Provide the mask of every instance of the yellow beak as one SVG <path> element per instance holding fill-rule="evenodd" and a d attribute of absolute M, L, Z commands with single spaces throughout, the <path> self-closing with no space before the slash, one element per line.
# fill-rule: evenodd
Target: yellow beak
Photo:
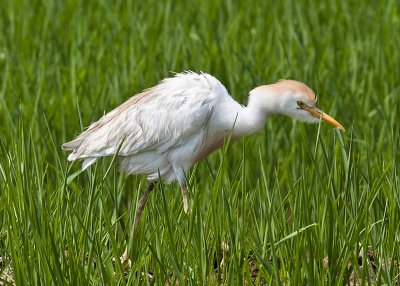
<path fill-rule="evenodd" d="M 322 111 L 314 107 L 306 106 L 303 109 L 308 111 L 313 117 L 318 118 L 327 123 L 342 131 L 345 131 L 345 129 L 340 123 L 330 116 Z"/>

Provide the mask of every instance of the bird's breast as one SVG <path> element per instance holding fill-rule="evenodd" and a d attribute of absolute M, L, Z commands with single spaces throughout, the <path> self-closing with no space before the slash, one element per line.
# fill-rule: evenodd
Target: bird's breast
<path fill-rule="evenodd" d="M 224 145 L 225 140 L 228 138 L 226 134 L 222 133 L 223 134 L 220 134 L 208 137 L 205 142 L 197 152 L 196 156 L 195 156 L 193 164 L 200 160 L 204 159 L 207 156 Z"/>

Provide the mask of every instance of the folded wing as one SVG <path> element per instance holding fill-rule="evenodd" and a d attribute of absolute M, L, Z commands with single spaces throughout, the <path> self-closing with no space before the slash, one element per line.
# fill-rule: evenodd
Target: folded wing
<path fill-rule="evenodd" d="M 230 96 L 220 82 L 210 75 L 188 72 L 178 74 L 174 77 L 163 80 L 160 84 L 133 97 L 92 124 L 81 134 L 75 139 L 62 145 L 63 149 L 72 151 L 68 158 L 69 160 L 84 159 L 83 169 L 94 163 L 99 157 L 114 155 L 118 150 L 118 156 L 132 156 L 141 152 L 152 151 L 159 153 L 167 152 L 173 148 L 177 148 L 192 136 L 201 132 L 206 133 L 203 129 L 208 127 L 208 122 L 219 99 L 224 96 Z"/>

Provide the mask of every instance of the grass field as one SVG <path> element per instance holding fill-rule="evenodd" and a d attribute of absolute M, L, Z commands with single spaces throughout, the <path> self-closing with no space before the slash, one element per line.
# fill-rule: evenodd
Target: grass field
<path fill-rule="evenodd" d="M 35 285 L 139 285 L 148 284 L 239 285 L 243 284 L 286 285 L 341 285 L 355 282 L 367 285 L 396 284 L 400 276 L 400 185 L 399 172 L 400 148 L 399 118 L 400 110 L 400 3 L 396 1 L 196 1 L 54 1 L 2 0 L 0 13 L 0 284 Z M 284 117 L 272 117 L 261 132 L 228 145 L 196 165 L 190 174 L 190 201 L 193 210 L 188 216 L 183 214 L 179 185 L 159 185 L 148 201 L 139 231 L 134 233 L 131 228 L 137 201 L 147 185 L 144 178 L 121 174 L 111 158 L 100 161 L 81 174 L 79 164 L 66 162 L 67 155 L 60 147 L 103 114 L 143 89 L 176 72 L 190 70 L 212 73 L 225 85 L 234 98 L 245 105 L 248 91 L 256 86 L 287 78 L 304 81 L 317 92 L 320 108 L 340 121 L 348 131 L 340 133 L 325 125 L 305 125 Z M 121 255 L 128 244 L 131 249 L 132 268 L 112 261 Z M 228 251 L 221 250 L 221 242 L 230 246 Z"/>

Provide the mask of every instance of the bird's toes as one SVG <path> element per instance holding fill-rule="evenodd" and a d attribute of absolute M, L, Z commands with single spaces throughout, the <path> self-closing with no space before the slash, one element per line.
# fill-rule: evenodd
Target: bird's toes
<path fill-rule="evenodd" d="M 122 265 L 128 265 L 131 269 L 132 264 L 131 260 L 130 259 L 129 260 L 127 256 L 123 255 L 120 257 L 120 261 Z"/>

